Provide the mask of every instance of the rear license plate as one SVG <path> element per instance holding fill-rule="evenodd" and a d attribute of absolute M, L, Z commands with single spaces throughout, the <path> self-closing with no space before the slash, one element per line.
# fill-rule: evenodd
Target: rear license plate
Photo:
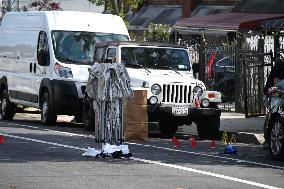
<path fill-rule="evenodd" d="M 172 115 L 175 116 L 187 116 L 188 114 L 188 108 L 184 107 L 172 107 Z"/>

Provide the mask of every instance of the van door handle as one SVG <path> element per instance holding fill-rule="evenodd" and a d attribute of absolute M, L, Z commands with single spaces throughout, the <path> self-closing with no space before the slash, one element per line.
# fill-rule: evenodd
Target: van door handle
<path fill-rule="evenodd" d="M 30 63 L 30 72 L 32 72 L 32 64 L 34 63 Z"/>
<path fill-rule="evenodd" d="M 34 63 L 34 67 L 33 72 L 36 73 L 36 63 Z"/>

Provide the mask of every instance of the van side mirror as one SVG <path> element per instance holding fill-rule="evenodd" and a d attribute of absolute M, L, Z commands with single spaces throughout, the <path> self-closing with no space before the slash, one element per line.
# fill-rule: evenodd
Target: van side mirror
<path fill-rule="evenodd" d="M 49 65 L 49 58 L 48 53 L 42 50 L 41 49 L 38 53 L 37 57 L 38 59 L 38 64 L 42 66 L 46 66 Z"/>

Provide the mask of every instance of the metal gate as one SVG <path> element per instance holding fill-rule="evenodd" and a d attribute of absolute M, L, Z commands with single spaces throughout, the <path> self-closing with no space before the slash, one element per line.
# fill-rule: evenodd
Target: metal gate
<path fill-rule="evenodd" d="M 258 49 L 256 50 L 252 50 L 248 48 L 239 50 L 239 62 L 237 70 L 238 75 L 237 79 L 240 81 L 236 87 L 238 90 L 236 94 L 237 102 L 236 107 L 240 112 L 244 112 L 246 117 L 252 117 L 256 116 L 265 115 L 265 99 L 263 91 L 267 78 L 270 72 L 271 68 L 273 64 L 272 57 L 272 52 L 268 53 L 264 53 L 264 45 L 263 40 L 259 40 Z"/>
<path fill-rule="evenodd" d="M 235 111 L 235 75 L 236 53 L 236 44 L 232 43 L 211 42 L 205 44 L 201 37 L 202 36 L 193 36 L 183 35 L 179 43 L 180 44 L 188 46 L 190 52 L 191 60 L 192 64 L 198 64 L 199 71 L 198 75 L 198 79 L 202 80 L 206 86 L 208 90 L 215 90 L 221 92 L 222 96 L 222 102 L 219 106 L 219 108 L 225 111 Z"/>
<path fill-rule="evenodd" d="M 205 46 L 204 55 L 205 59 L 204 63 L 205 63 L 205 74 L 204 80 L 206 85 L 209 90 L 215 90 L 221 92 L 222 96 L 222 102 L 219 106 L 219 108 L 225 111 L 235 111 L 235 68 L 236 58 L 235 54 L 236 50 L 236 44 L 213 43 L 215 44 L 209 44 Z"/>
<path fill-rule="evenodd" d="M 268 35 L 262 31 L 257 31 L 253 32 L 247 31 L 239 32 L 235 41 L 224 43 L 209 42 L 204 40 L 201 36 L 190 39 L 189 35 L 183 35 L 179 42 L 188 46 L 190 50 L 191 58 L 193 63 L 198 63 L 199 69 L 199 79 L 203 81 L 209 90 L 215 90 L 221 92 L 223 101 L 218 107 L 224 111 L 233 111 L 241 113 L 245 113 L 246 117 L 265 115 L 265 106 L 263 89 L 273 64 L 272 58 L 273 54 L 278 56 L 277 54 L 284 49 L 284 36 L 279 36 L 275 38 L 275 35 Z"/>

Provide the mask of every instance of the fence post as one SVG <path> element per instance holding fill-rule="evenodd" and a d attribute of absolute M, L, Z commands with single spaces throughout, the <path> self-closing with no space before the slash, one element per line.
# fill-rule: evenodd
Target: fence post
<path fill-rule="evenodd" d="M 241 31 L 237 30 L 236 35 L 236 53 L 235 70 L 235 95 L 234 93 L 235 99 L 235 111 L 238 112 L 243 112 L 243 107 L 241 103 L 241 94 L 243 94 L 244 90 L 243 86 L 242 88 L 242 83 L 244 86 L 242 74 L 244 74 L 245 73 L 241 73 L 242 68 L 244 65 L 243 61 L 241 61 L 241 57 L 240 52 L 242 46 L 241 44 L 241 40 L 242 38 L 239 32 Z"/>
<path fill-rule="evenodd" d="M 199 56 L 199 66 L 200 64 L 199 71 L 199 79 L 205 83 L 206 83 L 205 78 L 206 78 L 205 76 L 206 72 L 205 69 L 206 71 L 205 55 L 205 32 L 203 31 L 201 35 L 200 43 Z"/>
<path fill-rule="evenodd" d="M 260 66 L 258 66 L 258 76 L 259 80 L 258 85 L 259 90 L 258 93 L 258 101 L 259 113 L 261 114 L 265 113 L 265 109 L 263 101 L 263 96 L 264 82 L 264 55 L 264 37 L 265 37 L 263 33 L 262 33 L 260 38 L 258 42 L 258 64 L 259 62 Z"/>

